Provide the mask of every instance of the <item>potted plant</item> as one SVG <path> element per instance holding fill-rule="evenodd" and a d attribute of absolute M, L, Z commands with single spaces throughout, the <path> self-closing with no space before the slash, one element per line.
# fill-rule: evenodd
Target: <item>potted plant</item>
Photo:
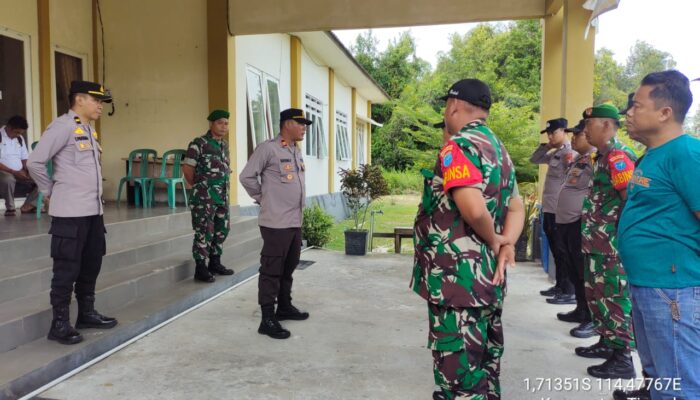
<path fill-rule="evenodd" d="M 345 251 L 347 255 L 365 255 L 368 232 L 364 227 L 366 220 L 367 212 L 372 201 L 384 195 L 388 194 L 388 187 L 379 167 L 367 164 L 363 164 L 357 169 L 341 169 L 340 173 L 341 179 L 341 191 L 346 200 L 351 213 L 353 224 L 352 228 L 348 229 L 344 232 L 345 238 Z"/>
<path fill-rule="evenodd" d="M 537 196 L 536 191 L 536 184 L 530 183 L 524 183 L 520 185 L 521 189 L 521 194 L 524 204 L 525 217 L 524 226 L 520 236 L 515 245 L 515 255 L 516 261 L 529 261 L 532 259 L 528 254 L 528 246 L 530 235 L 532 232 L 532 226 L 536 213 Z"/>

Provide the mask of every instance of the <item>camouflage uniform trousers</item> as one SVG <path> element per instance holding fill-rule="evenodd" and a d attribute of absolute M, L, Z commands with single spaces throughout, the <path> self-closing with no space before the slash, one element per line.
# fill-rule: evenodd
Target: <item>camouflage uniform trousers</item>
<path fill-rule="evenodd" d="M 585 254 L 585 260 L 584 276 L 586 300 L 590 311 L 596 332 L 603 338 L 603 343 L 610 348 L 617 349 L 630 349 L 635 347 L 634 335 L 632 329 L 631 314 L 632 306 L 626 273 L 617 255 Z"/>
<path fill-rule="evenodd" d="M 194 260 L 198 262 L 206 262 L 210 255 L 221 255 L 223 251 L 223 244 L 227 237 L 230 229 L 229 207 L 224 204 L 220 205 L 208 203 L 190 204 L 191 211 L 192 225 L 195 232 L 194 235 L 192 251 Z"/>
<path fill-rule="evenodd" d="M 443 307 L 428 302 L 429 330 L 429 348 L 433 350 L 434 368 L 434 377 L 436 385 L 440 386 L 449 399 L 492 400 L 500 399 L 500 359 L 503 353 L 503 331 L 501 321 L 502 308 L 496 306 L 463 308 L 459 309 Z"/>

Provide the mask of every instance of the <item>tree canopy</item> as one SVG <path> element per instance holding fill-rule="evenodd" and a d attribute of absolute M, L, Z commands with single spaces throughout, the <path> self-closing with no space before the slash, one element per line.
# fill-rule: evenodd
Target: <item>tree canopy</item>
<path fill-rule="evenodd" d="M 484 23 L 463 34 L 455 33 L 450 36 L 450 50 L 439 53 L 435 69 L 416 55 L 416 42 L 410 31 L 404 31 L 381 52 L 378 48 L 378 41 L 371 30 L 358 36 L 350 50 L 358 61 L 392 98 L 383 105 L 373 105 L 372 112 L 374 119 L 385 125 L 373 132 L 372 159 L 385 168 L 397 170 L 415 170 L 433 165 L 443 137 L 433 125 L 441 121 L 445 102 L 438 100 L 455 81 L 468 77 L 479 78 L 489 85 L 492 91 L 493 103 L 487 123 L 506 145 L 516 167 L 518 180 L 522 182 L 535 181 L 538 167 L 529 162 L 529 156 L 539 142 L 540 108 L 540 88 L 542 40 L 541 24 L 539 20 L 521 20 L 508 23 Z M 639 41 L 632 47 L 625 64 L 617 63 L 611 50 L 603 48 L 595 56 L 593 103 L 611 102 L 620 108 L 626 105 L 628 93 L 635 89 L 643 76 L 650 72 L 674 68 L 675 62 L 670 54 L 657 49 L 645 42 Z M 700 125 L 700 113 L 689 124 Z M 631 143 L 628 137 L 623 137 L 625 141 Z"/>

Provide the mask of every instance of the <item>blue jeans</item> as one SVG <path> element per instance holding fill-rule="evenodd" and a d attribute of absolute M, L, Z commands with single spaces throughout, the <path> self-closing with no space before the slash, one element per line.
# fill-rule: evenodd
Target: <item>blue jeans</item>
<path fill-rule="evenodd" d="M 691 287 L 679 289 L 664 289 L 643 287 L 631 285 L 633 308 L 632 314 L 637 346 L 643 369 L 652 380 L 651 389 L 653 400 L 690 399 L 700 399 L 700 287 Z"/>

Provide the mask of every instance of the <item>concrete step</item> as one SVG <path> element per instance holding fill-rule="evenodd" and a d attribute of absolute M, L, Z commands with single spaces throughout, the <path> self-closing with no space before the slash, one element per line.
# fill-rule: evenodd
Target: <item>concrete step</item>
<path fill-rule="evenodd" d="M 245 254 L 236 253 L 227 249 L 221 261 L 236 270 L 235 275 L 226 277 L 218 276 L 216 282 L 211 284 L 196 283 L 191 279 L 185 279 L 165 288 L 152 291 L 112 313 L 120 322 L 118 326 L 110 330 L 83 330 L 84 341 L 78 345 L 67 346 L 48 341 L 43 337 L 27 343 L 12 350 L 0 354 L 0 400 L 16 399 L 32 391 L 124 343 L 174 316 L 256 274 L 259 264 L 259 249 Z M 204 327 L 200 334 L 208 334 Z"/>
<path fill-rule="evenodd" d="M 164 234 L 175 231 L 191 229 L 191 213 L 187 211 L 115 222 L 105 224 L 108 238 L 108 246 L 117 246 L 123 243 L 130 243 L 148 240 L 149 236 Z M 43 226 L 41 233 L 20 236 L 0 241 L 1 266 L 33 260 L 49 256 L 50 246 L 50 235 L 48 235 L 48 222 Z M 47 215 L 46 219 L 51 220 Z"/>
<path fill-rule="evenodd" d="M 166 255 L 187 252 L 191 249 L 192 233 L 191 227 L 173 227 L 167 231 L 154 233 L 145 238 L 140 238 L 138 234 L 134 240 L 123 240 L 113 239 L 113 233 L 108 233 L 107 242 L 107 253 L 103 259 L 102 273 L 134 265 Z M 46 256 L 32 260 L 6 264 L 0 270 L 0 303 L 14 300 L 41 292 L 49 289 L 52 275 L 52 259 Z M 231 224 L 232 229 L 227 241 L 237 240 L 242 235 L 260 235 L 255 218 L 231 217 Z"/>
<path fill-rule="evenodd" d="M 194 264 L 189 251 L 181 251 L 174 254 L 168 254 L 163 257 L 110 271 L 104 270 L 98 280 L 96 291 L 97 302 L 96 307 L 102 312 L 109 314 L 127 305 L 156 291 L 165 290 L 176 283 L 190 278 L 194 271 Z M 48 330 L 52 317 L 51 308 L 49 304 L 49 290 L 2 303 L 0 310 L 0 354 L 23 344 L 44 336 Z M 237 258 L 258 254 L 262 244 L 260 234 L 250 229 L 249 234 L 242 234 L 232 240 L 226 240 L 225 253 L 233 263 Z M 71 307 L 71 315 L 76 316 L 77 307 L 74 301 Z"/>

